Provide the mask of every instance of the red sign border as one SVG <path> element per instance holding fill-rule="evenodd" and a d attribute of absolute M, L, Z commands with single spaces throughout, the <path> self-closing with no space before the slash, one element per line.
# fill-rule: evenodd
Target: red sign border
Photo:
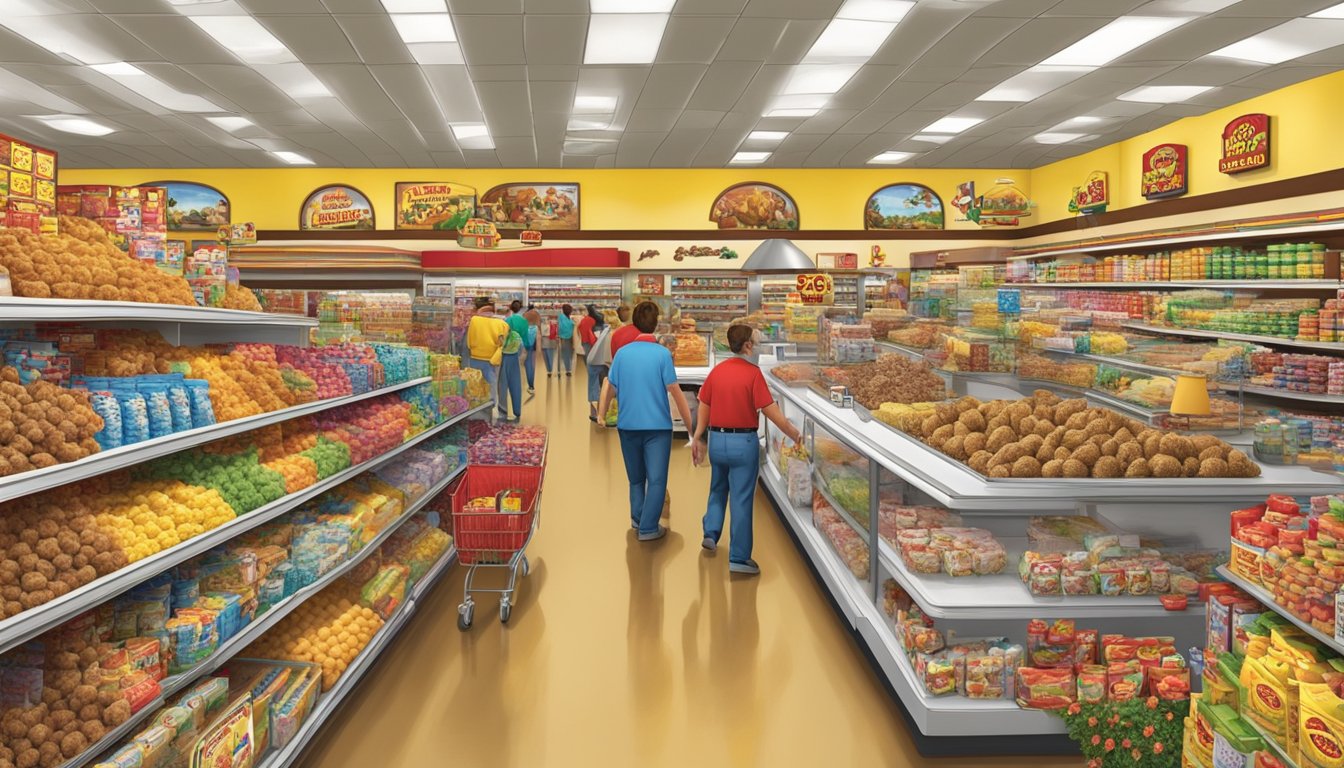
<path fill-rule="evenodd" d="M 1187 145 L 1168 142 L 1164 142 L 1155 145 L 1143 154 L 1141 162 L 1140 185 L 1141 196 L 1150 201 L 1173 198 L 1185 195 L 1189 190 L 1189 150 Z M 1165 147 L 1172 147 L 1176 152 L 1178 165 L 1180 166 L 1183 183 L 1179 188 L 1151 194 L 1144 189 L 1143 175 L 1148 171 L 1150 159 L 1156 152 Z"/>
<path fill-rule="evenodd" d="M 1221 135 L 1222 145 L 1219 162 L 1219 171 L 1224 174 L 1233 175 L 1270 167 L 1272 162 L 1273 119 L 1266 113 L 1248 113 L 1233 119 L 1226 124 Z M 1228 169 L 1223 166 L 1229 159 L 1226 150 L 1226 142 L 1233 128 L 1246 121 L 1263 121 L 1264 131 L 1266 138 L 1263 163 L 1256 165 Z"/>

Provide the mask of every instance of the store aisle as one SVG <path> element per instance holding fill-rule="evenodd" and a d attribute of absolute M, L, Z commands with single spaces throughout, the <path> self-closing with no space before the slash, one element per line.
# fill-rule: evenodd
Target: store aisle
<path fill-rule="evenodd" d="M 431 594 L 381 660 L 307 752 L 304 768 L 401 768 L 407 766 L 795 766 L 811 764 L 897 766 L 1075 766 L 1079 760 L 1018 758 L 933 761 L 920 759 L 906 735 L 901 715 L 836 616 L 764 494 L 757 497 L 756 556 L 765 573 L 757 579 L 727 576 L 726 546 L 713 558 L 701 555 L 699 523 L 709 470 L 692 468 L 688 450 L 678 447 L 671 462 L 672 533 L 659 544 L 638 544 L 627 523 L 626 487 L 616 435 L 593 428 L 586 418 L 584 373 L 580 370 L 570 379 L 537 379 L 537 397 L 524 406 L 524 422 L 546 424 L 552 431 L 541 528 L 530 551 L 533 565 L 508 628 L 501 628 L 494 600 L 479 600 L 475 628 L 464 634 L 456 628 L 456 607 L 461 598 L 462 569 L 456 568 Z"/>

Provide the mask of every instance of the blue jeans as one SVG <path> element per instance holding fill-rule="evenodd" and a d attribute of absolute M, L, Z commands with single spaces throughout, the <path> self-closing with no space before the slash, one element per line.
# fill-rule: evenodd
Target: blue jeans
<path fill-rule="evenodd" d="M 625 467 L 630 486 L 631 523 L 643 534 L 653 534 L 658 530 L 664 498 L 666 493 L 673 432 L 661 430 L 618 430 Z"/>
<path fill-rule="evenodd" d="M 568 339 L 560 339 L 558 355 L 566 374 L 572 373 L 574 354 L 573 338 Z"/>
<path fill-rule="evenodd" d="M 519 357 L 519 353 L 503 354 L 498 383 L 497 405 L 501 416 L 508 417 L 509 397 L 512 397 L 513 415 L 516 420 L 521 417 L 522 398 L 521 393 L 521 375 Z"/>
<path fill-rule="evenodd" d="M 490 360 L 482 360 L 468 357 L 468 361 L 469 367 L 480 371 L 489 388 L 490 393 L 498 400 L 497 385 L 499 368 L 491 364 Z"/>
<path fill-rule="evenodd" d="M 536 364 L 537 349 L 535 346 L 531 349 L 527 350 L 527 356 L 524 362 L 524 366 L 527 384 L 529 390 L 535 389 Z"/>
<path fill-rule="evenodd" d="M 589 403 L 595 403 L 599 402 L 600 394 L 603 381 L 607 378 L 609 366 L 603 365 L 590 365 L 588 368 L 588 377 L 587 381 L 588 399 Z M 599 414 L 600 418 L 604 414 Z"/>
<path fill-rule="evenodd" d="M 731 500 L 731 517 L 729 558 L 731 562 L 744 563 L 751 559 L 753 544 L 753 508 L 756 482 L 759 468 L 759 443 L 757 433 L 728 433 L 710 432 L 708 455 L 712 470 L 707 510 L 702 522 L 705 536 L 717 542 L 722 532 L 727 508 Z"/>
<path fill-rule="evenodd" d="M 542 347 L 541 351 L 544 357 L 545 366 L 548 376 L 551 374 L 555 363 L 555 349 L 551 347 Z"/>

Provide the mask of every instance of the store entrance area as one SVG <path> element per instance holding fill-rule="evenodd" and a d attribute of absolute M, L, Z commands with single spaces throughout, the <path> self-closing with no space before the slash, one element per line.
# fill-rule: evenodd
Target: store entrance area
<path fill-rule="evenodd" d="M 1078 758 L 979 758 L 927 761 L 914 750 L 899 709 L 841 624 L 765 494 L 757 492 L 755 548 L 764 573 L 758 578 L 728 577 L 726 547 L 713 557 L 701 554 L 699 524 L 710 472 L 692 467 L 689 451 L 678 444 L 671 462 L 671 534 L 660 543 L 640 545 L 627 527 L 626 492 L 617 434 L 592 427 L 584 405 L 585 375 L 581 367 L 570 380 L 539 377 L 536 397 L 524 406 L 523 421 L 548 426 L 550 445 L 539 532 L 528 551 L 533 563 L 508 626 L 501 628 L 493 601 L 480 600 L 473 630 L 460 633 L 456 621 L 464 570 L 459 566 L 436 587 L 374 668 L 304 754 L 303 768 L 401 768 L 405 766 L 751 766 L 838 765 L 980 767 L 1001 766 L 1076 767 Z"/>

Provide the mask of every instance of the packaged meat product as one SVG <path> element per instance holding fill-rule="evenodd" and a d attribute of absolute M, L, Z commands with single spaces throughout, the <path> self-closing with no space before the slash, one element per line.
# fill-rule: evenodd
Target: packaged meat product
<path fill-rule="evenodd" d="M 1061 594 L 1061 572 L 1058 563 L 1041 561 L 1032 565 L 1028 584 L 1031 594 L 1041 596 L 1055 596 Z"/>
<path fill-rule="evenodd" d="M 980 699 L 1002 699 L 1004 694 L 1003 676 L 1005 659 L 1001 649 L 991 649 L 988 653 L 969 656 L 965 661 L 965 678 L 962 694 L 969 698 Z"/>
<path fill-rule="evenodd" d="M 1077 693 L 1075 677 L 1073 672 L 1070 668 L 1054 669 L 1043 669 L 1028 667 L 1022 667 L 1017 670 L 1015 682 L 1017 704 L 1024 709 L 1053 710 L 1066 708 L 1075 701 Z"/>
<path fill-rule="evenodd" d="M 1068 570 L 1062 576 L 1062 587 L 1064 595 L 1072 595 L 1076 596 L 1097 594 L 1098 590 L 1094 572 L 1090 570 Z"/>
<path fill-rule="evenodd" d="M 1106 596 L 1119 596 L 1124 594 L 1127 588 L 1126 571 L 1120 567 L 1104 565 L 1097 570 L 1098 589 L 1100 594 Z"/>
<path fill-rule="evenodd" d="M 972 550 L 973 560 L 972 565 L 975 575 L 991 575 L 1000 573 L 1007 567 L 1007 553 L 996 541 L 992 546 L 988 545 Z"/>
<path fill-rule="evenodd" d="M 927 546 L 930 541 L 930 537 L 928 529 L 922 528 L 907 528 L 899 531 L 897 535 L 897 542 L 899 547 L 903 548 L 908 545 Z"/>
<path fill-rule="evenodd" d="M 919 573 L 934 574 L 940 572 L 942 567 L 942 558 L 938 552 L 930 549 L 923 545 L 914 545 L 903 548 L 901 552 L 902 560 L 907 567 L 914 572 Z"/>
<path fill-rule="evenodd" d="M 936 657 L 929 660 L 926 665 L 923 680 L 926 689 L 932 696 L 945 695 L 957 692 L 958 667 L 959 659 L 941 658 Z"/>
<path fill-rule="evenodd" d="M 970 576 L 974 574 L 974 559 L 970 550 L 954 549 L 943 552 L 943 568 L 950 576 Z"/>
<path fill-rule="evenodd" d="M 1077 689 L 1078 701 L 1083 704 L 1095 704 L 1103 702 L 1107 699 L 1107 669 L 1104 665 L 1089 664 L 1079 667 L 1077 679 Z"/>
<path fill-rule="evenodd" d="M 1132 699 L 1138 695 L 1142 689 L 1144 678 L 1143 669 L 1135 662 L 1117 662 L 1107 665 L 1107 693 L 1109 698 L 1114 701 L 1126 701 Z"/>
<path fill-rule="evenodd" d="M 1147 595 L 1151 593 L 1151 575 L 1146 567 L 1132 567 L 1125 570 L 1125 574 L 1127 590 L 1130 595 L 1139 596 Z"/>

